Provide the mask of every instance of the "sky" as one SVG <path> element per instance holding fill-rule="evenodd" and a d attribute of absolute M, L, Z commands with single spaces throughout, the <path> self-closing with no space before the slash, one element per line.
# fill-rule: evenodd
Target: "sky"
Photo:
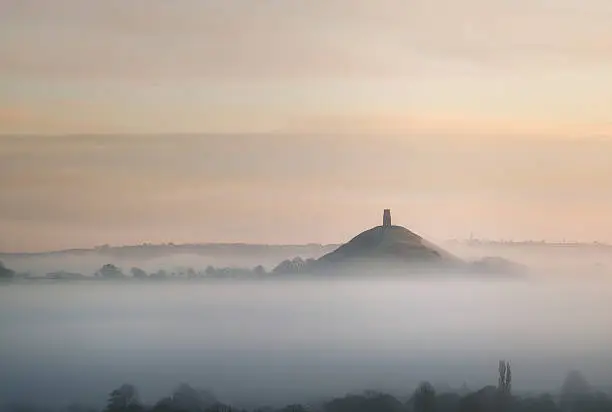
<path fill-rule="evenodd" d="M 264 0 L 260 1 L 156 0 L 56 0 L 52 1 L 0 0 L 0 250 L 38 250 L 147 241 L 240 241 L 277 243 L 340 242 L 379 220 L 382 207 L 392 207 L 396 221 L 434 238 L 467 237 L 471 231 L 482 237 L 568 239 L 612 241 L 612 165 L 612 48 L 612 3 L 606 0 L 440 0 L 320 1 Z"/>

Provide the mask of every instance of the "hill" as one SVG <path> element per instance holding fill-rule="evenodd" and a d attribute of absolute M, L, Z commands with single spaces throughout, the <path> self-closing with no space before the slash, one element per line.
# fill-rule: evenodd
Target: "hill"
<path fill-rule="evenodd" d="M 465 262 L 406 228 L 401 226 L 392 225 L 390 212 L 387 208 L 383 215 L 383 224 L 372 228 L 357 235 L 347 243 L 342 245 L 334 251 L 323 256 L 317 262 L 319 266 L 337 268 L 343 266 L 349 266 L 369 264 L 377 265 L 382 264 L 418 267 L 462 267 Z"/>

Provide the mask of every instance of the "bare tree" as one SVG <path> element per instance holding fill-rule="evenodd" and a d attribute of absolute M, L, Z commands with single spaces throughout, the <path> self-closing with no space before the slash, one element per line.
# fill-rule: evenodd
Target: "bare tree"
<path fill-rule="evenodd" d="M 511 392 L 512 380 L 512 376 L 510 364 L 508 361 L 506 364 L 506 369 L 505 388 L 505 393 L 510 394 Z"/>
<path fill-rule="evenodd" d="M 144 279 L 148 278 L 148 274 L 142 269 L 137 267 L 132 267 L 130 272 L 134 278 L 140 279 Z"/>
<path fill-rule="evenodd" d="M 416 412 L 432 412 L 435 410 L 436 394 L 434 387 L 428 382 L 422 382 L 417 389 L 414 394 L 414 408 Z"/>
<path fill-rule="evenodd" d="M 15 276 L 15 272 L 12 270 L 4 266 L 3 262 L 0 261 L 0 279 L 11 279 Z"/>
<path fill-rule="evenodd" d="M 510 404 L 512 400 L 511 392 L 511 388 L 512 374 L 511 370 L 510 363 L 503 360 L 499 361 L 499 367 L 498 369 L 499 373 L 497 393 L 497 404 L 496 409 L 501 412 L 506 411 L 510 409 Z"/>
<path fill-rule="evenodd" d="M 107 412 L 124 411 L 136 407 L 140 405 L 140 400 L 137 389 L 133 385 L 127 384 L 123 384 L 123 385 L 111 392 L 107 404 Z"/>
<path fill-rule="evenodd" d="M 567 375 L 562 385 L 560 404 L 562 410 L 566 411 L 577 410 L 580 401 L 591 393 L 591 387 L 582 373 L 576 370 L 572 370 Z"/>
<path fill-rule="evenodd" d="M 120 279 L 126 277 L 118 267 L 112 264 L 106 264 L 100 268 L 95 274 L 95 276 L 100 276 L 104 278 L 111 279 Z"/>
<path fill-rule="evenodd" d="M 499 363 L 499 369 L 498 367 L 499 372 L 498 385 L 498 389 L 503 392 L 505 390 L 506 384 L 506 378 L 507 368 L 505 360 L 500 360 Z"/>

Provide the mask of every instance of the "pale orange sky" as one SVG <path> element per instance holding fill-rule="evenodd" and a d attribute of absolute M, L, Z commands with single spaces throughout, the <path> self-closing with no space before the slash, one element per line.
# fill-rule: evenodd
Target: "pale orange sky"
<path fill-rule="evenodd" d="M 612 34 L 612 3 L 606 0 L 453 0 L 309 1 L 107 0 L 0 0 L 0 250 L 34 250 L 148 241 L 340 242 L 379 220 L 381 208 L 392 207 L 396 221 L 435 238 L 463 237 L 472 232 L 483 237 L 612 240 L 612 161 Z M 199 133 L 199 137 L 178 137 L 172 133 Z"/>
<path fill-rule="evenodd" d="M 610 133 L 612 105 L 612 4 L 607 0 L 331 0 L 321 1 L 287 0 L 242 1 L 182 0 L 171 2 L 163 0 L 51 0 L 0 0 L 0 133 L 154 132 L 248 132 L 292 129 L 295 125 L 313 131 L 312 119 L 335 117 L 350 122 L 325 126 L 335 128 L 353 127 L 366 119 L 368 124 L 387 131 L 389 116 L 395 119 L 392 130 L 407 130 L 415 121 L 423 127 L 436 129 L 446 119 L 472 131 L 490 130 L 504 132 L 507 127 L 564 133 L 568 127 L 572 133 Z"/>
<path fill-rule="evenodd" d="M 612 240 L 612 161 L 612 140 L 602 139 L 508 139 L 497 141 L 464 138 L 423 136 L 279 135 L 124 136 L 4 137 L 0 148 L 0 250 L 38 250 L 110 244 L 207 242 L 323 243 L 342 242 L 363 229 L 380 223 L 382 208 L 391 207 L 395 221 L 435 240 L 474 235 L 498 239 Z"/>

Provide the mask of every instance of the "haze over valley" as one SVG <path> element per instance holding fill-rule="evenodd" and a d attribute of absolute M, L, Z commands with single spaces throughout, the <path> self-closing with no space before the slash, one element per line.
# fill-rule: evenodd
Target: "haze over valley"
<path fill-rule="evenodd" d="M 612 412 L 612 1 L 599 0 L 0 0 L 0 412 Z"/>

